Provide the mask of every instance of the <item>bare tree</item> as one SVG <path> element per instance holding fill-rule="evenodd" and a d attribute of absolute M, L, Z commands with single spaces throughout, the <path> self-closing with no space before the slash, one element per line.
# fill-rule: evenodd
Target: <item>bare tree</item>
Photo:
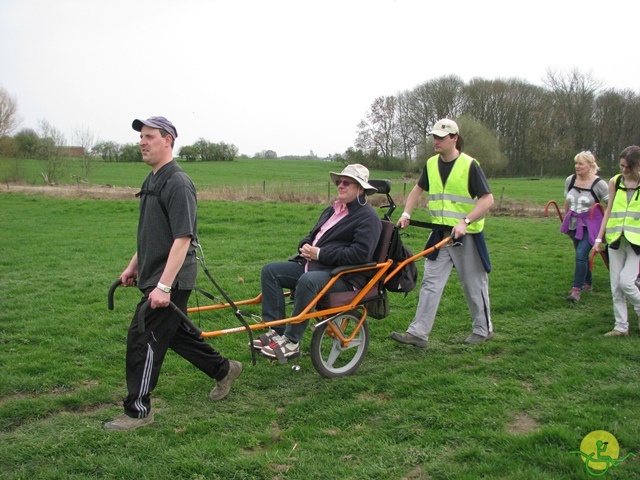
<path fill-rule="evenodd" d="M 456 75 L 450 75 L 437 78 L 437 79 L 427 82 L 426 88 L 431 98 L 431 103 L 433 106 L 435 115 L 437 119 L 448 118 L 454 118 L 460 115 L 460 109 L 463 99 L 463 91 L 464 83 L 462 79 Z"/>
<path fill-rule="evenodd" d="M 394 157 L 395 140 L 394 135 L 396 128 L 396 98 L 392 96 L 382 96 L 375 99 L 366 115 L 366 119 L 361 121 L 358 126 L 358 136 L 356 142 L 356 147 L 368 151 L 375 151 L 384 158 L 388 159 Z"/>
<path fill-rule="evenodd" d="M 422 142 L 426 137 L 429 130 L 438 120 L 429 90 L 429 83 L 425 83 L 411 90 L 409 94 L 409 100 L 408 111 L 409 119 L 416 133 L 419 142 Z"/>
<path fill-rule="evenodd" d="M 58 183 L 63 172 L 64 160 L 61 150 L 65 143 L 65 137 L 60 131 L 46 120 L 39 120 L 40 138 L 40 142 L 38 152 L 38 157 L 44 161 L 45 172 L 40 172 L 46 185 L 53 185 Z"/>
<path fill-rule="evenodd" d="M 572 146 L 576 153 L 582 149 L 594 147 L 594 133 L 593 124 L 596 93 L 601 87 L 601 82 L 597 81 L 589 74 L 585 74 L 576 69 L 566 72 L 548 69 L 544 83 L 551 89 L 555 104 L 558 107 L 555 120 L 559 128 L 557 133 L 566 136 L 572 140 Z"/>
<path fill-rule="evenodd" d="M 611 169 L 610 174 L 617 172 L 617 156 L 624 147 L 640 143 L 640 95 L 631 91 L 606 90 L 600 93 L 600 82 L 577 70 L 566 72 L 548 70 L 545 86 L 536 86 L 517 78 L 492 80 L 474 78 L 467 85 L 455 75 L 441 77 L 424 83 L 411 90 L 400 93 L 394 97 L 378 97 L 372 104 L 364 119 L 358 124 L 355 145 L 373 165 L 407 167 L 393 160 L 410 160 L 416 154 L 417 164 L 431 151 L 428 134 L 436 121 L 445 117 L 458 119 L 464 116 L 483 124 L 489 130 L 483 130 L 471 124 L 475 138 L 483 139 L 494 136 L 500 151 L 484 158 L 494 162 L 491 166 L 492 173 L 515 175 L 564 175 L 572 170 L 573 157 L 581 150 L 590 149 Z"/>
<path fill-rule="evenodd" d="M 0 87 L 0 137 L 7 136 L 17 128 L 21 121 L 17 113 L 17 100 L 7 92 L 4 88 Z"/>
<path fill-rule="evenodd" d="M 397 134 L 403 150 L 404 159 L 410 161 L 414 158 L 416 147 L 421 140 L 420 131 L 414 127 L 411 117 L 411 97 L 410 92 L 406 91 L 397 95 L 397 109 L 398 113 L 396 127 Z"/>
<path fill-rule="evenodd" d="M 608 173 L 612 175 L 618 171 L 619 154 L 627 146 L 640 143 L 640 97 L 635 93 L 629 90 L 607 90 L 597 97 L 595 111 L 595 130 L 596 150 L 601 168 L 607 166 Z"/>
<path fill-rule="evenodd" d="M 74 145 L 82 147 L 83 153 L 81 161 L 81 172 L 82 180 L 88 181 L 89 175 L 95 166 L 94 157 L 92 150 L 96 142 L 95 136 L 91 130 L 87 127 L 81 126 L 83 127 L 75 127 L 73 134 L 73 141 Z"/>

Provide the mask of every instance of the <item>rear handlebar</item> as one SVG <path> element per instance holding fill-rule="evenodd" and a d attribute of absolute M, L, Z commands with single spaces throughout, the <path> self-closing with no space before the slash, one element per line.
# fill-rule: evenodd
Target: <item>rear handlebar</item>
<path fill-rule="evenodd" d="M 181 320 L 189 329 L 193 331 L 199 336 L 203 331 L 193 323 L 185 313 L 181 310 L 172 302 L 170 302 L 168 307 L 164 308 L 171 308 L 179 316 Z M 138 331 L 141 333 L 145 331 L 145 318 L 150 307 L 150 301 L 148 298 L 140 308 L 138 314 Z M 117 288 L 122 285 L 121 279 L 120 278 L 111 284 L 108 294 L 108 306 L 109 310 L 114 310 L 114 293 Z"/>
<path fill-rule="evenodd" d="M 111 286 L 108 293 L 108 309 L 113 311 L 114 307 L 114 293 L 118 286 L 122 285 L 121 280 L 119 277 Z"/>
<path fill-rule="evenodd" d="M 193 323 L 185 313 L 181 310 L 172 302 L 170 302 L 168 307 L 164 308 L 169 308 L 173 310 L 181 319 L 182 323 L 184 323 L 189 329 L 193 331 L 199 336 L 202 334 L 202 330 Z M 151 300 L 147 299 L 140 308 L 138 315 L 138 329 L 139 333 L 145 332 L 145 322 L 144 320 L 150 307 L 150 301 Z"/>

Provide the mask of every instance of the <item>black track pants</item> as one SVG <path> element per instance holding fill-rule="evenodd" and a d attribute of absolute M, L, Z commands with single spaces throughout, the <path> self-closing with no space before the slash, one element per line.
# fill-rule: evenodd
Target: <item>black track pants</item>
<path fill-rule="evenodd" d="M 170 348 L 187 360 L 211 378 L 219 380 L 227 375 L 229 366 L 228 360 L 215 350 L 201 337 L 184 325 L 178 315 L 169 308 L 148 309 L 145 321 L 145 332 L 138 333 L 138 312 L 147 299 L 150 289 L 144 295 L 137 307 L 128 332 L 126 359 L 126 378 L 128 394 L 124 401 L 124 410 L 128 416 L 136 418 L 146 417 L 150 413 L 151 407 L 150 395 L 157 383 L 166 352 Z M 191 290 L 177 290 L 171 293 L 171 301 L 185 314 Z"/>

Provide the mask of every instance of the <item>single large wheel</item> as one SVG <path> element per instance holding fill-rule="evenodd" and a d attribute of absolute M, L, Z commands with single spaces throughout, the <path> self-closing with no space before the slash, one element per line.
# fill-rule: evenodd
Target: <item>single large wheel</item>
<path fill-rule="evenodd" d="M 318 326 L 313 333 L 310 352 L 312 362 L 318 373 L 325 377 L 330 378 L 348 375 L 356 371 L 362 362 L 367 352 L 369 344 L 369 326 L 365 320 L 352 340 L 346 343 L 335 333 L 339 331 L 343 338 L 348 339 L 354 334 L 359 322 L 360 312 L 356 311 L 341 313 L 333 319 Z"/>

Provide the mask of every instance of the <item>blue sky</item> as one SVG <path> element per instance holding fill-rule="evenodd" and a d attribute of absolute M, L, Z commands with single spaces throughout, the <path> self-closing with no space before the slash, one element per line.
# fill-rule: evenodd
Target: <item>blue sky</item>
<path fill-rule="evenodd" d="M 527 4 L 494 0 L 441 3 L 424 0 L 327 0 L 320 2 L 285 0 L 203 0 L 157 1 L 119 0 L 0 0 L 0 85 L 17 99 L 22 127 L 36 128 L 43 118 L 63 132 L 70 144 L 76 129 L 89 129 L 98 139 L 127 143 L 138 141 L 130 122 L 135 118 L 162 114 L 172 120 L 178 129 L 177 149 L 202 137 L 210 141 L 232 143 L 247 156 L 268 148 L 281 155 L 306 154 L 312 151 L 321 156 L 344 151 L 353 145 L 358 124 L 376 97 L 395 94 L 444 75 L 456 74 L 466 81 L 472 78 L 519 78 L 540 86 L 549 68 L 567 71 L 577 68 L 607 86 L 640 92 L 640 51 L 635 28 L 623 27 L 625 21 L 638 25 L 640 2 L 617 2 L 611 6 L 596 1 L 542 0 Z"/>

